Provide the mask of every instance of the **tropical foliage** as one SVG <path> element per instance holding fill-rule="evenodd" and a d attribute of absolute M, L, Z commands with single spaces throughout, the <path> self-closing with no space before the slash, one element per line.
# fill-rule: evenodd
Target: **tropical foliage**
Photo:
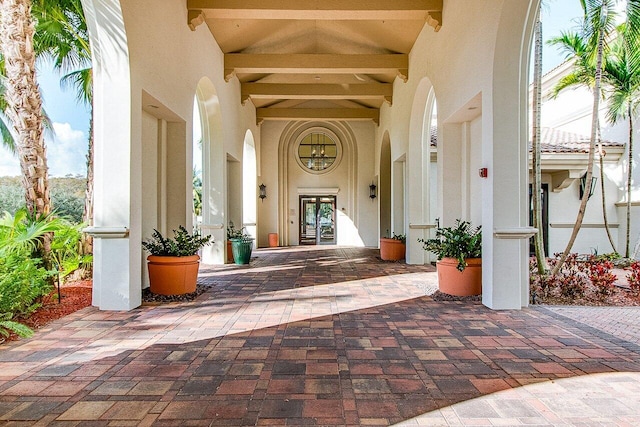
<path fill-rule="evenodd" d="M 52 291 L 52 278 L 57 276 L 61 279 L 67 276 L 85 263 L 91 261 L 90 257 L 81 255 L 79 251 L 80 231 L 81 226 L 72 224 L 61 218 L 51 215 L 43 217 L 28 213 L 24 208 L 12 215 L 6 211 L 0 218 L 0 334 L 4 334 L 8 328 L 17 333 L 25 331 L 19 327 L 16 328 L 12 319 L 16 316 L 23 316 L 32 312 L 40 306 L 41 299 Z M 51 244 L 51 253 L 52 269 L 47 269 L 38 254 L 38 249 L 45 235 L 54 235 Z"/>
<path fill-rule="evenodd" d="M 199 232 L 189 233 L 184 226 L 179 226 L 178 230 L 173 230 L 174 238 L 164 237 L 158 230 L 154 230 L 151 238 L 142 242 L 142 247 L 152 255 L 165 256 L 189 256 L 197 254 L 198 250 L 211 243 L 211 236 L 202 236 Z"/>
<path fill-rule="evenodd" d="M 417 240 L 423 244 L 423 249 L 434 253 L 438 259 L 449 258 L 458 259 L 457 269 L 463 272 L 467 265 L 466 258 L 480 258 L 482 251 L 482 241 L 481 226 L 473 227 L 470 222 L 457 219 L 454 227 L 440 227 L 436 228 L 436 234 L 435 238 L 426 240 L 422 239 Z"/>

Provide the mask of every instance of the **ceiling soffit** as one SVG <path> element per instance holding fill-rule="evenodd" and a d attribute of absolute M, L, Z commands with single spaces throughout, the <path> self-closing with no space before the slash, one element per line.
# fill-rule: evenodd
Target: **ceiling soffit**
<path fill-rule="evenodd" d="M 393 82 L 397 76 L 406 81 L 408 70 L 408 55 L 424 26 L 429 25 L 437 32 L 442 24 L 442 0 L 187 0 L 188 24 L 192 29 L 202 24 L 206 24 L 225 55 L 225 80 L 236 76 L 241 83 L 242 101 L 252 100 L 257 109 L 258 120 L 315 119 L 370 120 L 378 122 L 380 106 L 393 100 Z M 322 101 L 319 106 L 311 101 Z"/>

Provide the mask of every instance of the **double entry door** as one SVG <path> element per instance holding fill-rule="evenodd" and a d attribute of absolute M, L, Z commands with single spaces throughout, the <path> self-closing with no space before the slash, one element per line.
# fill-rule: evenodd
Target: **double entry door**
<path fill-rule="evenodd" d="M 300 232 L 299 245 L 306 245 L 336 244 L 336 225 L 335 216 L 336 196 L 300 196 Z"/>

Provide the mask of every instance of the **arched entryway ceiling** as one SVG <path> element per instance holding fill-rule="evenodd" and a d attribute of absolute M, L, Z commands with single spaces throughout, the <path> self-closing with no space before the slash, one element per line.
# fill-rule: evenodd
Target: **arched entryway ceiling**
<path fill-rule="evenodd" d="M 247 1 L 223 0 L 187 0 L 188 24 L 192 29 L 205 22 L 224 54 L 225 79 L 235 76 L 240 80 L 243 103 L 250 99 L 257 108 L 257 120 L 367 120 L 379 121 L 379 109 L 385 102 L 392 103 L 393 81 L 398 76 L 406 80 L 409 67 L 409 54 L 418 36 L 427 23 L 437 32 L 442 24 L 443 0 L 369 0 L 365 2 L 354 0 L 333 1 L 325 0 L 251 0 Z"/>

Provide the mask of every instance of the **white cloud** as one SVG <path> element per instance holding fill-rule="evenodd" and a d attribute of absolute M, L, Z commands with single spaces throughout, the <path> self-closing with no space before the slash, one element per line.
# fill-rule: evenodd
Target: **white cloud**
<path fill-rule="evenodd" d="M 53 129 L 55 133 L 52 141 L 50 135 L 46 136 L 47 154 L 47 159 L 49 170 L 49 176 L 65 176 L 69 174 L 82 176 L 86 175 L 86 171 L 87 137 L 83 131 L 73 129 L 69 123 L 61 123 L 53 122 Z"/>
<path fill-rule="evenodd" d="M 47 160 L 50 177 L 60 177 L 68 175 L 77 175 L 86 176 L 87 137 L 83 131 L 73 129 L 69 123 L 61 123 L 53 122 L 53 131 L 46 132 L 45 137 L 47 152 Z M 20 170 L 18 158 L 2 147 L 0 150 L 0 176 L 16 176 L 20 175 Z"/>
<path fill-rule="evenodd" d="M 0 146 L 0 176 L 20 176 L 20 170 L 19 163 L 17 157 L 2 146 Z"/>

